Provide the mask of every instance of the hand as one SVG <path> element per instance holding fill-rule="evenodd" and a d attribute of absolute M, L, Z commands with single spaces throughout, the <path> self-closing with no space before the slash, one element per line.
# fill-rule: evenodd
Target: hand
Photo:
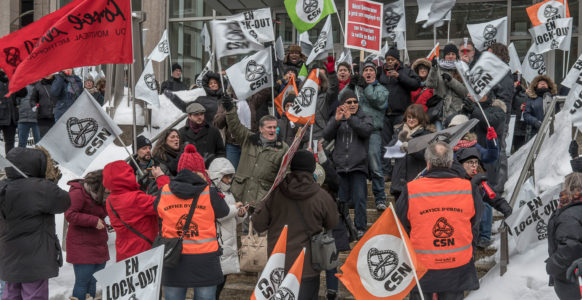
<path fill-rule="evenodd" d="M 342 105 L 343 106 L 340 106 L 336 109 L 335 118 L 336 121 L 340 121 L 342 118 L 344 114 L 344 109 L 346 108 Z"/>
<path fill-rule="evenodd" d="M 157 179 L 160 176 L 164 175 L 164 173 L 159 166 L 152 166 L 151 171 L 152 176 Z"/>
<path fill-rule="evenodd" d="M 408 146 L 408 142 L 403 142 L 401 146 L 400 147 L 401 152 L 406 153 L 407 151 Z"/>
<path fill-rule="evenodd" d="M 463 104 L 461 112 L 465 114 L 470 114 L 472 113 L 474 109 L 474 105 L 473 101 L 469 98 L 464 98 L 463 100 Z"/>
<path fill-rule="evenodd" d="M 580 258 L 576 260 L 572 262 L 572 263 L 568 268 L 566 274 L 566 278 L 570 281 L 576 283 L 577 279 L 576 277 L 578 277 L 582 276 L 582 258 Z"/>
<path fill-rule="evenodd" d="M 335 60 L 333 56 L 328 56 L 327 58 L 327 62 L 325 64 L 327 71 L 328 74 L 331 73 L 335 72 Z"/>
<path fill-rule="evenodd" d="M 438 65 L 438 61 L 436 56 L 434 57 L 433 58 L 431 62 L 432 62 L 432 67 L 436 67 Z"/>
<path fill-rule="evenodd" d="M 223 107 L 224 107 L 227 112 L 233 109 L 234 105 L 233 101 L 231 97 L 227 95 L 223 95 L 221 98 Z"/>
<path fill-rule="evenodd" d="M 579 146 L 576 140 L 572 140 L 569 146 L 569 153 L 572 158 L 573 159 L 577 158 L 579 154 L 578 150 L 579 148 Z"/>
<path fill-rule="evenodd" d="M 390 77 L 397 78 L 399 77 L 399 73 L 398 72 L 394 70 L 391 70 L 387 72 L 387 75 Z"/>
<path fill-rule="evenodd" d="M 447 73 L 442 73 L 441 76 L 445 82 L 450 82 L 452 79 L 452 77 Z"/>
<path fill-rule="evenodd" d="M 512 213 L 513 209 L 512 208 L 507 201 L 503 198 L 502 197 L 501 207 L 500 205 L 499 211 L 503 214 L 504 218 L 508 218 Z"/>
<path fill-rule="evenodd" d="M 100 230 L 105 228 L 105 223 L 100 219 L 99 219 L 97 224 L 96 227 L 99 231 Z"/>
<path fill-rule="evenodd" d="M 243 206 L 243 203 L 239 201 L 240 202 L 236 202 L 235 205 L 236 208 L 239 208 Z"/>
<path fill-rule="evenodd" d="M 317 149 L 318 153 L 321 152 L 325 151 L 323 149 L 323 141 L 321 138 L 318 142 Z"/>
<path fill-rule="evenodd" d="M 492 140 L 497 138 L 497 135 L 494 128 L 492 127 L 488 127 L 487 132 L 487 137 L 486 135 L 487 140 Z"/>
<path fill-rule="evenodd" d="M 477 185 L 477 186 L 481 184 L 482 182 L 487 180 L 487 179 L 486 175 L 477 173 L 473 176 L 471 180 L 471 183 Z"/>
<path fill-rule="evenodd" d="M 542 123 L 542 122 L 538 120 L 535 124 L 534 126 L 537 130 L 538 129 L 541 127 Z"/>
<path fill-rule="evenodd" d="M 248 206 L 249 205 L 242 207 L 239 208 L 237 216 L 238 215 L 239 217 L 243 217 L 246 214 Z"/>
<path fill-rule="evenodd" d="M 365 88 L 368 84 L 363 76 L 359 75 L 358 74 L 358 78 L 357 85 L 363 88 Z"/>

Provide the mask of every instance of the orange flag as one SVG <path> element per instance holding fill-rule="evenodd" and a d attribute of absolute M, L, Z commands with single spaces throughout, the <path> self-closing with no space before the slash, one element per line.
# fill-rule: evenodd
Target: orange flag
<path fill-rule="evenodd" d="M 283 106 L 282 104 L 286 96 L 293 92 L 294 92 L 296 96 L 298 93 L 294 74 L 293 76 L 292 74 L 291 78 L 288 83 L 284 89 L 274 100 L 275 106 L 280 116 L 282 116 L 283 112 Z"/>
<path fill-rule="evenodd" d="M 569 18 L 570 14 L 568 5 L 567 1 L 563 0 L 546 0 L 526 8 L 527 13 L 534 27 L 547 22 L 549 20 L 559 18 Z M 565 15 L 563 14 L 565 9 Z"/>
<path fill-rule="evenodd" d="M 288 226 L 285 225 L 269 258 L 259 278 L 253 294 L 251 296 L 251 300 L 265 300 L 272 299 L 282 282 L 284 277 L 284 273 L 286 249 Z"/>
<path fill-rule="evenodd" d="M 428 53 L 427 58 L 430 62 L 435 56 L 438 60 L 439 56 L 439 47 L 440 43 L 438 41 L 437 43 L 433 48 L 429 54 Z"/>
<path fill-rule="evenodd" d="M 306 124 L 313 124 L 315 120 L 316 105 L 318 97 L 319 85 L 319 69 L 313 69 L 305 81 L 294 102 L 287 112 L 287 116 L 289 120 L 295 123 Z"/>
<path fill-rule="evenodd" d="M 403 299 L 416 284 L 418 280 L 426 273 L 426 268 L 419 263 L 408 237 L 395 215 L 392 204 L 372 226 L 354 248 L 341 268 L 342 274 L 335 274 L 353 295 L 356 299 Z"/>
<path fill-rule="evenodd" d="M 303 269 L 305 252 L 305 248 L 303 248 L 299 255 L 293 264 L 288 273 L 285 277 L 279 288 L 276 293 L 276 296 L 272 299 L 298 299 L 299 292 Z"/>

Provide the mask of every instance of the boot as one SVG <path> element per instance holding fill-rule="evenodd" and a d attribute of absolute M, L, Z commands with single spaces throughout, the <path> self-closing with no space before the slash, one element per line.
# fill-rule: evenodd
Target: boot
<path fill-rule="evenodd" d="M 338 299 L 337 292 L 337 291 L 329 289 L 327 290 L 326 299 L 329 300 L 334 300 Z"/>

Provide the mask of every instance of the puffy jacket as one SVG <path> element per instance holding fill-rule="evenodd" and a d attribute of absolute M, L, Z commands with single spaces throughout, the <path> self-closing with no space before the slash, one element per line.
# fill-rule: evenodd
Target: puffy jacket
<path fill-rule="evenodd" d="M 33 102 L 31 97 L 33 90 L 33 86 L 31 85 L 26 86 L 27 91 L 27 95 L 21 98 L 17 98 L 18 111 L 19 115 L 18 122 L 21 123 L 26 122 L 33 123 L 37 123 L 37 112 L 35 109 L 33 112 L 33 107 L 35 107 L 37 103 Z"/>
<path fill-rule="evenodd" d="M 429 109 L 428 108 L 426 104 L 428 100 L 434 96 L 434 90 L 429 88 L 428 88 L 423 84 L 420 88 L 416 90 L 411 92 L 411 98 L 412 104 L 418 104 L 422 105 L 425 112 Z"/>
<path fill-rule="evenodd" d="M 166 90 L 172 91 L 176 91 L 187 90 L 188 88 L 184 82 L 179 78 L 176 78 L 172 77 L 167 80 L 163 82 L 162 82 L 160 90 L 163 94 Z"/>
<path fill-rule="evenodd" d="M 359 97 L 359 106 L 365 114 L 372 118 L 374 130 L 382 130 L 384 122 L 383 122 L 387 107 L 389 106 L 389 92 L 384 86 L 377 81 L 367 85 L 364 89 L 360 86 L 356 86 L 357 94 Z M 352 90 L 348 87 L 343 89 L 339 96 L 340 99 L 346 90 Z M 336 116 L 332 116 L 333 119 Z"/>
<path fill-rule="evenodd" d="M 96 227 L 99 220 L 103 220 L 108 215 L 105 206 L 96 204 L 89 193 L 85 190 L 82 180 L 74 180 L 67 183 L 70 187 L 69 194 L 71 201 L 71 205 L 65 213 L 65 217 L 68 222 L 68 228 L 66 242 L 67 256 L 66 261 L 73 264 L 100 264 L 109 260 L 109 251 L 107 243 L 108 237 L 106 228 L 98 229 Z"/>
<path fill-rule="evenodd" d="M 539 81 L 543 80 L 547 82 L 550 90 L 551 95 L 557 95 L 557 87 L 553 80 L 549 76 L 545 75 L 539 75 L 534 78 L 526 91 L 528 98 L 526 102 L 525 111 L 523 112 L 523 116 L 526 124 L 532 126 L 533 134 L 537 133 L 542 122 L 545 114 L 543 106 L 543 97 L 536 94 L 535 88 Z"/>
<path fill-rule="evenodd" d="M 496 99 L 503 101 L 507 108 L 506 115 L 506 123 L 508 123 L 512 113 L 512 105 L 515 88 L 514 87 L 514 83 L 511 71 L 508 71 L 498 84 L 496 84 L 491 90 L 495 96 Z"/>
<path fill-rule="evenodd" d="M 50 94 L 51 85 L 54 79 L 44 79 L 44 78 L 34 84 L 34 88 L 32 92 L 31 101 L 39 104 L 38 111 L 38 119 L 54 119 L 53 109 L 56 104 L 57 99 Z"/>
<path fill-rule="evenodd" d="M 388 114 L 393 114 L 400 115 L 404 113 L 406 109 L 411 103 L 410 92 L 417 90 L 420 86 L 421 80 L 415 72 L 401 63 L 399 63 L 396 69 L 400 77 L 396 78 L 387 76 L 383 66 L 377 69 L 377 77 L 380 83 L 384 84 L 390 95 L 390 101 L 388 101 Z"/>
<path fill-rule="evenodd" d="M 7 179 L 0 182 L 0 280 L 13 283 L 38 281 L 58 276 L 58 271 L 63 262 L 60 244 L 56 234 L 55 221 L 55 215 L 66 211 L 70 204 L 69 194 L 54 183 L 44 178 L 47 166 L 47 158 L 41 150 L 26 148 L 14 148 L 8 154 L 6 158 L 29 177 L 25 178 L 12 168 L 6 168 Z"/>
<path fill-rule="evenodd" d="M 55 78 L 51 86 L 50 92 L 53 97 L 57 98 L 57 102 L 55 106 L 54 111 L 55 121 L 59 119 L 74 102 L 83 91 L 83 84 L 82 80 L 78 76 L 74 75 L 67 76 L 62 73 L 55 74 Z"/>
<path fill-rule="evenodd" d="M 335 117 L 331 118 L 324 131 L 324 138 L 329 141 L 335 140 L 335 147 L 332 154 L 332 158 L 336 166 L 337 173 L 345 173 L 359 171 L 368 174 L 368 166 L 367 162 L 369 137 L 374 129 L 372 118 L 366 114 L 359 108 L 358 111 L 347 120 L 343 119 L 337 121 Z"/>
<path fill-rule="evenodd" d="M 204 126 L 197 134 L 189 127 L 189 119 L 186 119 L 186 125 L 179 130 L 181 147 L 187 144 L 192 144 L 196 146 L 198 152 L 205 158 L 209 157 L 211 155 L 218 157 L 224 157 L 226 154 L 225 146 L 221 135 L 218 129 L 207 122 L 205 122 Z"/>
<path fill-rule="evenodd" d="M 443 115 L 441 119 L 443 122 L 450 116 L 458 114 L 461 110 L 463 105 L 463 99 L 467 96 L 468 92 L 467 88 L 465 87 L 463 83 L 454 78 L 456 70 L 447 70 L 438 65 L 431 68 L 425 83 L 428 88 L 432 88 L 435 95 L 437 95 L 443 99 Z M 451 80 L 447 82 L 442 77 L 443 72 L 451 76 Z"/>

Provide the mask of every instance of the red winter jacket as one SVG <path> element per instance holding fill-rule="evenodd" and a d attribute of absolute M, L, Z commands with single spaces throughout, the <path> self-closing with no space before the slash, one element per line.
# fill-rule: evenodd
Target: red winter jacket
<path fill-rule="evenodd" d="M 67 183 L 70 187 L 69 194 L 71 201 L 71 205 L 65 213 L 65 218 L 69 222 L 66 240 L 66 261 L 73 264 L 101 264 L 109 260 L 109 254 L 107 242 L 108 236 L 106 228 L 99 230 L 96 227 L 99 219 L 103 220 L 107 215 L 106 208 L 102 205 L 97 205 L 83 186 L 82 181 L 75 180 Z"/>
<path fill-rule="evenodd" d="M 125 161 L 115 161 L 105 166 L 103 173 L 103 182 L 105 187 L 110 191 L 110 195 L 107 200 L 106 207 L 110 220 L 112 226 L 116 233 L 116 259 L 118 262 L 152 248 L 151 244 L 137 235 L 126 227 L 113 212 L 110 205 L 111 204 L 124 222 L 153 242 L 159 230 L 157 212 L 154 210 L 153 203 L 156 197 L 148 195 L 140 190 L 132 168 Z M 165 176 L 161 176 L 157 178 L 158 189 L 169 183 L 169 177 Z"/>
<path fill-rule="evenodd" d="M 426 112 L 428 108 L 427 109 L 426 103 L 432 96 L 433 98 L 433 89 L 431 89 L 424 87 L 420 87 L 420 88 L 416 90 L 411 92 L 411 103 L 414 104 L 421 104 Z M 423 91 L 422 93 L 421 95 L 421 91 Z"/>

